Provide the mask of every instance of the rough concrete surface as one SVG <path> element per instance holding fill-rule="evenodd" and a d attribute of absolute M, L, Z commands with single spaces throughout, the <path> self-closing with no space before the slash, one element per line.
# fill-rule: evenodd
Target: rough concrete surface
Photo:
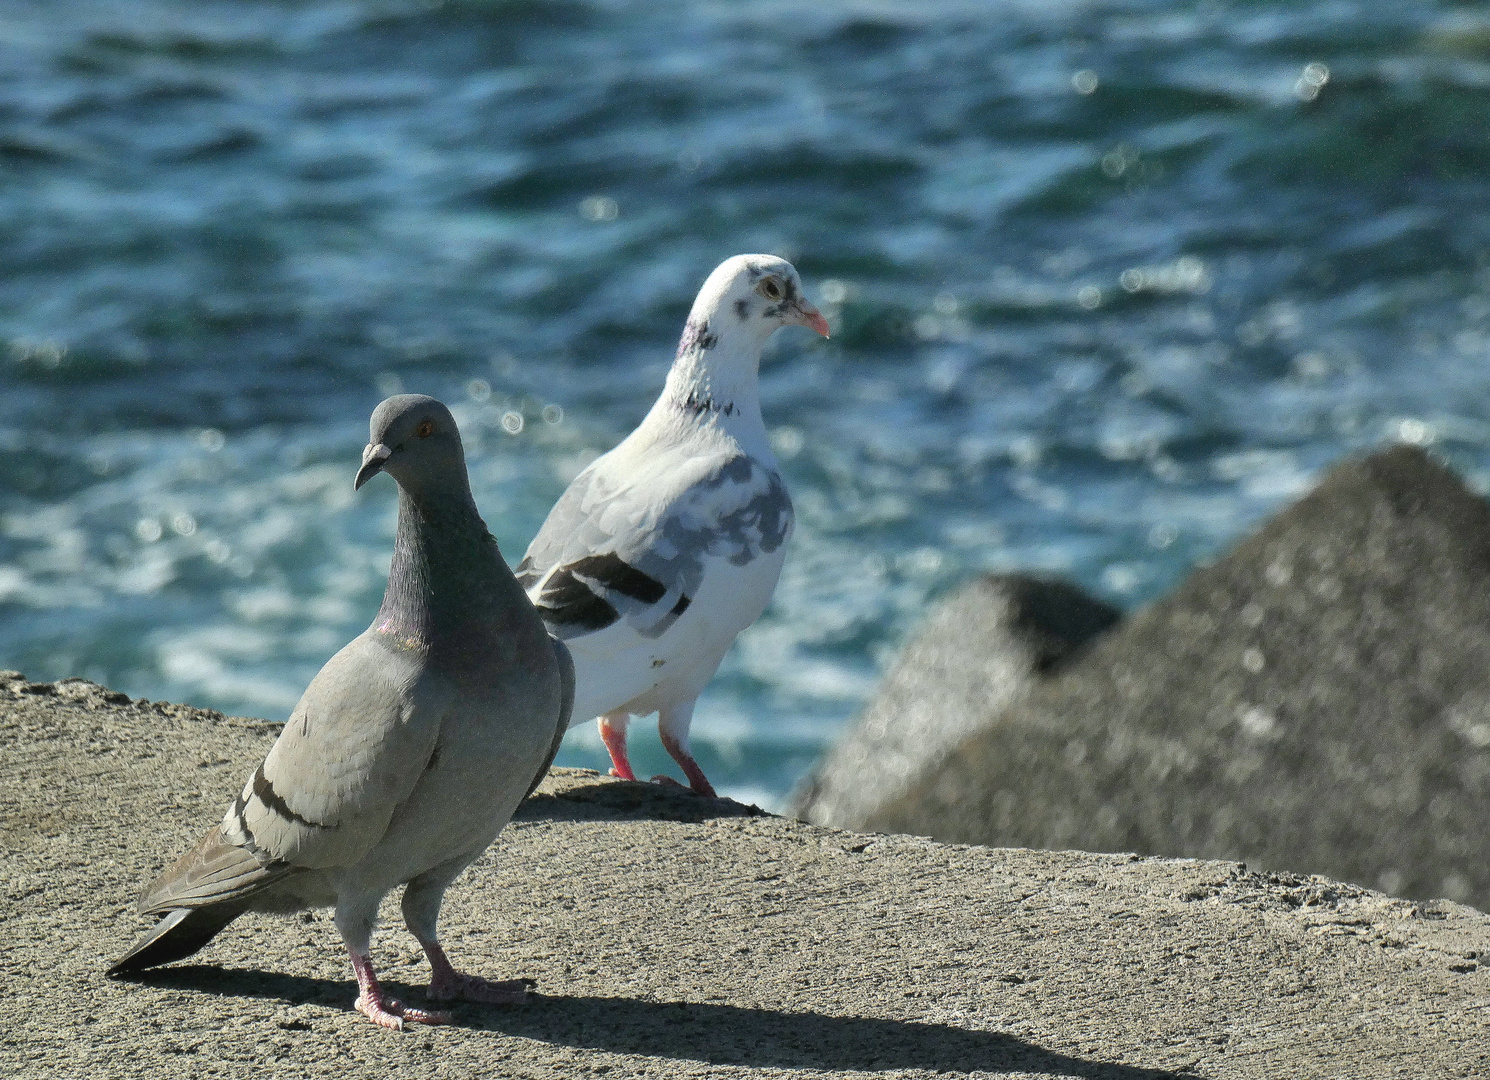
<path fill-rule="evenodd" d="M 1484 1077 L 1490 1074 L 1490 918 L 1452 903 L 1415 904 L 1318 878 L 1248 873 L 1238 864 L 948 846 L 917 838 L 857 835 L 768 816 L 746 807 L 565 770 L 550 778 L 495 847 L 449 892 L 444 939 L 457 963 L 490 976 L 536 978 L 540 996 L 524 1007 L 456 1006 L 454 1027 L 384 1032 L 353 1011 L 352 976 L 328 917 L 244 917 L 193 961 L 118 982 L 102 972 L 143 927 L 132 906 L 139 888 L 211 824 L 273 739 L 275 724 L 126 699 L 78 680 L 51 685 L 0 678 L 0 814 L 6 931 L 0 950 L 0 1074 L 8 1078 L 181 1077 L 904 1077 L 1257 1078 Z M 396 991 L 416 998 L 428 971 L 390 903 L 374 952 Z"/>
<path fill-rule="evenodd" d="M 1125 619 L 1079 655 L 1014 699 L 986 682 L 949 697 L 944 669 L 979 671 L 983 651 L 1005 652 L 1005 634 L 986 639 L 962 629 L 979 625 L 965 614 L 950 628 L 932 619 L 911 652 L 940 657 L 936 664 L 898 665 L 879 697 L 903 702 L 924 696 L 963 716 L 964 739 L 952 750 L 927 751 L 911 779 L 879 791 L 869 807 L 854 769 L 822 770 L 809 820 L 823 825 L 929 836 L 943 841 L 1244 860 L 1255 867 L 1319 873 L 1414 898 L 1448 897 L 1490 909 L 1490 507 L 1448 470 L 1416 448 L 1399 447 L 1335 466 L 1315 489 L 1147 609 Z M 920 715 L 904 707 L 899 719 L 913 729 Z M 836 797 L 839 788 L 857 792 L 856 801 Z M 848 805 L 857 813 L 822 813 Z M 881 715 L 877 700 L 865 718 Z"/>

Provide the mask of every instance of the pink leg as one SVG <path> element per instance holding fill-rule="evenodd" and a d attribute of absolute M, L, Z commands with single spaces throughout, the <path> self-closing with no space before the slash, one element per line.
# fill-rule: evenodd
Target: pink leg
<path fill-rule="evenodd" d="M 405 1023 L 448 1024 L 452 1019 L 448 1013 L 422 1010 L 406 1006 L 396 1000 L 385 997 L 374 971 L 370 958 L 351 951 L 350 956 L 359 988 L 359 994 L 354 1007 L 381 1026 L 395 1030 L 403 1030 Z"/>
<path fill-rule="evenodd" d="M 613 765 L 609 775 L 625 780 L 632 780 L 636 779 L 628 758 L 626 746 L 627 732 L 630 716 L 626 713 L 613 713 L 599 717 L 597 722 L 601 737 L 610 755 Z"/>
<path fill-rule="evenodd" d="M 683 744 L 664 733 L 661 736 L 664 747 L 680 766 L 688 779 L 691 790 L 698 795 L 712 798 L 717 797 L 715 790 L 696 761 Z"/>
<path fill-rule="evenodd" d="M 687 738 L 693 712 L 694 702 L 688 702 L 685 706 L 659 709 L 659 734 L 664 747 L 683 770 L 694 793 L 706 797 L 717 797 L 715 791 L 689 750 Z"/>
<path fill-rule="evenodd" d="M 419 938 L 431 964 L 432 976 L 426 995 L 433 1000 L 444 1001 L 460 1000 L 488 1004 L 523 1004 L 529 1000 L 528 990 L 530 985 L 529 980 L 492 981 L 454 970 L 438 941 Z"/>

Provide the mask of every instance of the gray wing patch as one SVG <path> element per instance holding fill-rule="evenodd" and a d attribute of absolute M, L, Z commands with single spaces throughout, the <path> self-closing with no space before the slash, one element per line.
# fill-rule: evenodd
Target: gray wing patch
<path fill-rule="evenodd" d="M 660 637 L 688 608 L 701 583 L 708 558 L 723 558 L 740 567 L 781 547 L 792 526 L 792 503 L 779 474 L 748 457 L 737 454 L 687 488 L 658 515 L 648 516 L 641 492 L 610 485 L 599 472 L 580 476 L 559 500 L 515 572 L 555 637 L 570 639 L 603 629 L 623 619 L 645 637 Z"/>
<path fill-rule="evenodd" d="M 685 558 L 696 552 L 700 562 L 704 554 L 726 557 L 734 565 L 745 565 L 763 553 L 774 552 L 786 539 L 792 524 L 792 503 L 779 474 L 742 455 L 729 459 L 717 473 L 693 487 L 661 524 L 665 544 L 657 546 L 658 555 L 670 550 Z M 646 572 L 647 564 L 641 561 L 639 568 Z"/>

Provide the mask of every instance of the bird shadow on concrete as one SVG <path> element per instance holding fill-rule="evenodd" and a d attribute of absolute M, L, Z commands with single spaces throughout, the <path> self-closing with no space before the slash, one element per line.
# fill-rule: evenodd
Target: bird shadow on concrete
<path fill-rule="evenodd" d="M 558 794 L 537 793 L 527 798 L 514 815 L 513 821 L 575 821 L 648 819 L 695 823 L 718 818 L 763 816 L 766 812 L 758 806 L 743 804 L 730 799 L 700 797 L 683 788 L 638 781 L 604 780 L 564 787 Z"/>
<path fill-rule="evenodd" d="M 718 1065 L 813 1070 L 878 1071 L 896 1069 L 921 1069 L 958 1072 L 1016 1072 L 1081 1077 L 1085 1080 L 1158 1080 L 1176 1077 L 1173 1073 L 1081 1059 L 1053 1052 L 1005 1033 L 972 1031 L 943 1024 L 755 1008 L 723 1004 L 645 1001 L 627 998 L 535 996 L 534 1004 L 518 1010 L 483 1009 L 466 1018 L 487 1029 L 559 1045 L 646 1056 L 700 1061 Z"/>
<path fill-rule="evenodd" d="M 455 1028 L 499 1033 L 566 1047 L 730 1066 L 816 1070 L 872 1071 L 914 1069 L 959 1072 L 1016 1072 L 1100 1080 L 1185 1080 L 1183 1074 L 1074 1057 L 1048 1050 L 1009 1034 L 969 1030 L 938 1023 L 830 1015 L 719 1004 L 537 994 L 524 1006 L 485 1006 L 456 1003 L 453 1010 Z M 291 1004 L 311 1003 L 350 1008 L 356 991 L 353 982 L 237 969 L 190 965 L 141 973 L 128 978 L 141 984 L 233 996 L 274 999 Z M 423 1000 L 419 988 L 388 980 L 384 985 L 391 995 L 418 1005 Z"/>
<path fill-rule="evenodd" d="M 246 969 L 191 964 L 127 973 L 112 977 L 120 981 L 146 986 L 195 991 L 225 997 L 276 999 L 288 1004 L 318 1004 L 351 1008 L 357 993 L 354 979 L 336 980 Z M 422 1001 L 422 992 L 417 987 L 383 978 L 380 972 L 380 982 L 389 994 L 402 1000 Z"/>

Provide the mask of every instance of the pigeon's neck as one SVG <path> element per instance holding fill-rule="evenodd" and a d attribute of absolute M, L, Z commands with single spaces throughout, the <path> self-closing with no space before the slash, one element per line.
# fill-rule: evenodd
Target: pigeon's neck
<path fill-rule="evenodd" d="M 760 410 L 758 374 L 764 339 L 740 328 L 726 327 L 719 333 L 712 328 L 713 320 L 695 315 L 688 320 L 658 408 L 685 422 L 720 427 L 740 438 L 758 434 L 763 443 L 765 435 Z"/>
<path fill-rule="evenodd" d="M 411 491 L 400 484 L 398 523 L 387 589 L 373 629 L 395 648 L 438 654 L 457 642 L 475 645 L 497 631 L 493 612 L 499 611 L 515 583 L 468 490 Z"/>

